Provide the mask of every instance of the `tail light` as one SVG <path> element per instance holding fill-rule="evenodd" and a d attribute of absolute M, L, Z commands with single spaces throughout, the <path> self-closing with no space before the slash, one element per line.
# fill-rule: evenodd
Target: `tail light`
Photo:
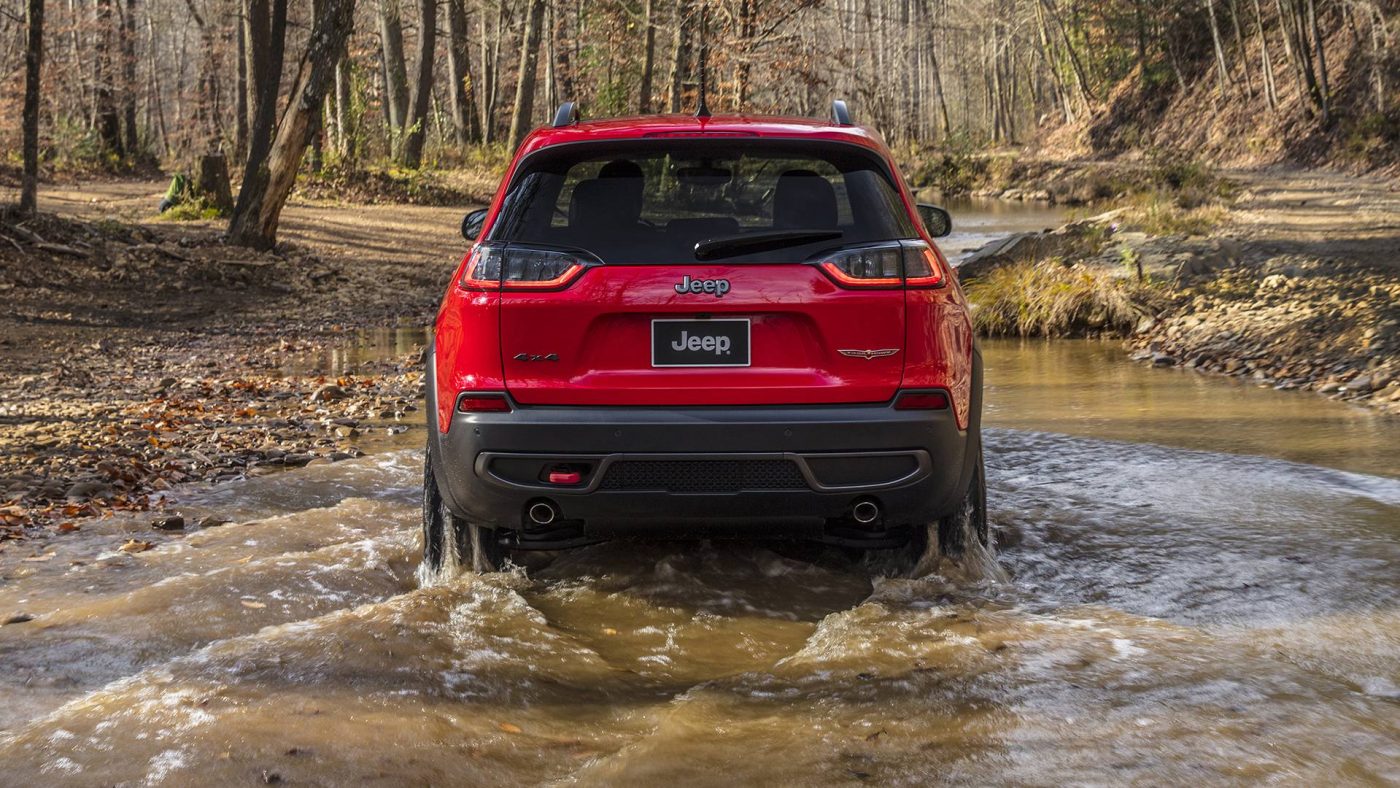
<path fill-rule="evenodd" d="M 457 405 L 457 410 L 463 413 L 508 412 L 512 410 L 509 400 L 501 393 L 465 393 L 460 396 Z"/>
<path fill-rule="evenodd" d="M 482 243 L 473 249 L 459 283 L 463 288 L 471 290 L 557 290 L 567 288 L 589 267 L 599 264 L 598 260 L 582 252 L 548 249 L 510 244 Z"/>
<path fill-rule="evenodd" d="M 946 410 L 949 406 L 949 399 L 947 393 L 940 391 L 930 392 L 902 392 L 897 398 L 894 406 L 896 410 Z"/>
<path fill-rule="evenodd" d="M 926 288 L 942 286 L 944 279 L 942 266 L 935 251 L 924 242 L 897 242 L 891 244 L 843 250 L 822 258 L 816 264 L 839 286 L 850 288 L 891 288 L 910 287 Z"/>

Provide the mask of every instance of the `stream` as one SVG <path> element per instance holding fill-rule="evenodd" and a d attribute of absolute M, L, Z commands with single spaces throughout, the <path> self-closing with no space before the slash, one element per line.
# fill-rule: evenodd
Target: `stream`
<path fill-rule="evenodd" d="M 233 520 L 131 555 L 114 549 L 127 537 L 151 533 L 144 519 L 111 519 L 66 536 L 52 561 L 8 565 L 0 579 L 0 615 L 24 612 L 34 619 L 0 628 L 0 785 L 381 784 L 850 784 L 1397 783 L 1400 770 L 1400 423 L 1329 400 L 1129 363 L 1115 342 L 986 342 L 988 499 L 1003 582 L 954 566 L 922 580 L 892 578 L 840 551 L 771 543 L 609 543 L 561 555 L 528 572 L 467 574 L 422 588 L 416 579 L 422 427 L 379 438 L 365 457 L 179 493 L 175 506 L 191 520 L 210 513 Z M 1058 223 L 1058 214 L 1029 204 L 1002 212 L 955 203 L 950 255 L 1000 233 Z M 413 347 L 416 332 L 382 333 L 315 363 L 331 367 Z"/>

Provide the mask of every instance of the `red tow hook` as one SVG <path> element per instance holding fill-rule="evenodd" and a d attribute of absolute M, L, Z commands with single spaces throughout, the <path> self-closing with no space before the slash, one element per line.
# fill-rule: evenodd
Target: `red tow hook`
<path fill-rule="evenodd" d="M 566 467 L 556 467 L 549 470 L 546 475 L 546 479 L 548 483 L 554 485 L 566 486 L 579 485 L 583 480 L 583 471 L 576 468 Z"/>

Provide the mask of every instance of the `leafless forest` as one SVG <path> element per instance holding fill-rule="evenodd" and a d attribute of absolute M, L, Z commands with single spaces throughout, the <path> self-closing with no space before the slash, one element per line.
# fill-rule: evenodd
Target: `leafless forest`
<path fill-rule="evenodd" d="M 407 168 L 450 166 L 506 150 L 564 100 L 577 100 L 588 117 L 693 109 L 702 41 L 707 42 L 710 104 L 717 111 L 821 114 L 832 97 L 846 97 L 859 116 L 904 149 L 1052 142 L 1080 152 L 1112 152 L 1158 144 L 1296 156 L 1314 148 L 1366 148 L 1393 142 L 1397 123 L 1397 3 L 1384 0 L 551 0 L 21 0 L 0 14 L 0 145 L 13 172 L 26 149 L 21 118 L 32 127 L 33 158 L 37 167 L 112 170 L 160 164 L 167 169 L 197 170 L 200 157 L 222 153 L 240 190 L 232 221 L 232 238 L 263 244 L 275 233 L 276 212 L 300 169 L 393 164 Z"/>

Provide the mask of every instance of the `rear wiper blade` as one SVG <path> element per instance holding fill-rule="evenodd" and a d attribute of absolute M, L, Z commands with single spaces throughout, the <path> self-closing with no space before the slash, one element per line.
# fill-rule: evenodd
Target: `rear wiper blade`
<path fill-rule="evenodd" d="M 839 230 L 793 230 L 731 236 L 705 240 L 697 243 L 693 249 L 697 260 L 709 260 L 755 252 L 770 251 L 810 243 L 840 239 L 844 233 Z"/>

